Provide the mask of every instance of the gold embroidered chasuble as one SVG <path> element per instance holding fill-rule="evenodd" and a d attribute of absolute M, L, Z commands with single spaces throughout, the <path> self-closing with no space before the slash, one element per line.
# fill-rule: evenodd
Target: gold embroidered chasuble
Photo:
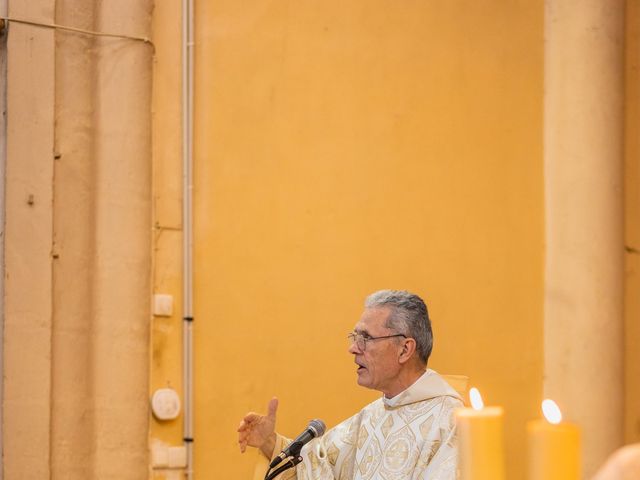
<path fill-rule="evenodd" d="M 296 468 L 280 475 L 277 480 L 367 480 L 372 479 L 379 480 L 456 480 L 457 453 L 454 410 L 463 405 L 459 394 L 434 371 L 429 369 L 411 387 L 391 399 L 381 398 L 368 405 L 358 413 L 330 430 L 322 437 L 309 442 L 302 450 L 303 461 Z M 291 440 L 278 435 L 274 455 L 278 454 Z"/>

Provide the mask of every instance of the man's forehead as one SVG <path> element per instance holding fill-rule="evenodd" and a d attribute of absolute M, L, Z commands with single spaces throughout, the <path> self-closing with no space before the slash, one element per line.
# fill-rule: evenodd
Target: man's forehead
<path fill-rule="evenodd" d="M 357 332 L 369 332 L 377 329 L 386 328 L 387 319 L 390 313 L 390 308 L 385 306 L 380 307 L 366 308 L 353 329 Z"/>

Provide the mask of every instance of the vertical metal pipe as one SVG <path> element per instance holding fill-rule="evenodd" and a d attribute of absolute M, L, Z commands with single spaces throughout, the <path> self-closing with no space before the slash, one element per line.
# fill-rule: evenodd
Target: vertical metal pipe
<path fill-rule="evenodd" d="M 192 211 L 193 199 L 193 78 L 194 17 L 193 13 L 194 7 L 193 0 L 183 0 L 182 5 L 182 123 L 183 179 L 183 376 L 184 418 L 183 428 L 185 445 L 187 453 L 186 477 L 190 480 L 194 477 L 193 470 L 193 215 Z"/>
<path fill-rule="evenodd" d="M 8 25 L 5 24 L 0 32 L 0 233 L 0 344 L 0 375 L 4 378 L 3 352 L 4 336 L 4 279 L 5 275 L 4 260 L 4 245 L 5 205 L 5 197 L 6 133 L 6 96 L 7 80 L 6 61 L 7 57 L 6 40 L 6 34 Z M 3 408 L 0 408 L 0 480 L 3 480 L 3 473 L 4 469 L 3 464 L 3 438 L 2 429 L 4 424 L 3 415 Z M 7 0 L 0 0 L 0 15 L 6 18 L 8 14 L 8 9 Z M 4 405 L 3 398 L 4 382 L 0 382 L 0 405 Z"/>

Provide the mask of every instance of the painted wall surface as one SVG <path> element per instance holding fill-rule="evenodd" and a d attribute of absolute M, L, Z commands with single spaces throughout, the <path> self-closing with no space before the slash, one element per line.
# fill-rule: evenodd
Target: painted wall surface
<path fill-rule="evenodd" d="M 640 1 L 630 0 L 626 2 L 626 14 L 625 123 L 625 179 L 624 183 L 625 205 L 625 236 L 624 240 L 625 252 L 625 300 L 624 304 L 625 318 L 624 330 L 625 334 L 625 418 L 624 425 L 625 443 L 640 442 L 640 293 L 640 228 L 640 54 Z"/>
<path fill-rule="evenodd" d="M 542 2 L 356 2 L 196 1 L 196 321 L 196 475 L 205 478 L 245 478 L 251 474 L 255 456 L 238 454 L 235 428 L 247 410 L 263 411 L 272 394 L 280 397 L 279 431 L 293 436 L 314 416 L 334 425 L 379 395 L 359 388 L 345 338 L 359 316 L 365 295 L 379 288 L 405 288 L 424 295 L 430 308 L 435 332 L 435 349 L 430 366 L 442 372 L 468 374 L 490 404 L 504 404 L 508 413 L 506 425 L 510 477 L 524 476 L 524 422 L 538 415 L 542 370 L 543 198 L 542 187 Z"/>

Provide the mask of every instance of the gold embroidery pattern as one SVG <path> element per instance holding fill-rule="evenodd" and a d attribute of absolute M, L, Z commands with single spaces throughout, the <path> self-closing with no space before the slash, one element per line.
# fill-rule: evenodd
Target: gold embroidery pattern
<path fill-rule="evenodd" d="M 304 469 L 298 469 L 298 480 L 307 480 L 308 476 L 307 478 L 306 470 Z M 277 477 L 279 479 L 280 477 L 281 476 Z"/>
<path fill-rule="evenodd" d="M 430 416 L 420 425 L 419 429 L 421 434 L 426 439 L 428 434 L 431 430 L 434 422 L 434 416 Z"/>
<path fill-rule="evenodd" d="M 329 463 L 333 466 L 335 466 L 339 455 L 340 451 L 337 447 L 334 442 L 332 442 L 327 450 L 327 456 Z"/>
<path fill-rule="evenodd" d="M 382 465 L 383 470 L 388 473 L 393 474 L 402 473 L 414 464 L 416 461 L 410 461 L 411 458 L 415 458 L 417 454 L 414 447 L 416 443 L 416 439 L 411 429 L 405 427 L 389 437 L 386 443 Z"/>
<path fill-rule="evenodd" d="M 342 465 L 340 469 L 340 473 L 338 479 L 339 480 L 352 480 L 354 477 L 355 450 L 356 449 L 350 449 L 348 453 L 342 461 Z"/>
<path fill-rule="evenodd" d="M 458 475 L 456 473 L 456 466 L 457 460 L 455 454 L 442 461 L 439 465 L 435 466 L 432 472 L 430 472 L 429 479 L 438 480 L 450 480 L 454 478 L 458 478 Z"/>
<path fill-rule="evenodd" d="M 387 420 L 386 419 L 382 425 L 381 430 L 382 434 L 385 439 L 388 437 L 389 433 L 393 427 L 394 423 L 393 417 L 392 415 L 388 415 Z"/>
<path fill-rule="evenodd" d="M 310 451 L 308 455 L 310 464 L 311 464 L 312 470 L 317 470 L 320 465 L 320 461 L 315 453 L 315 452 Z"/>
<path fill-rule="evenodd" d="M 367 429 L 364 425 L 360 425 L 360 430 L 358 434 L 358 438 L 357 443 L 358 449 L 361 449 L 368 438 L 369 437 L 369 433 Z"/>
<path fill-rule="evenodd" d="M 418 458 L 418 460 L 416 464 L 416 471 L 422 471 L 428 466 L 430 458 L 431 458 L 431 451 L 429 448 L 429 450 L 421 452 L 421 453 Z"/>
<path fill-rule="evenodd" d="M 369 422 L 373 427 L 375 429 L 382 419 L 386 413 L 384 409 L 380 408 L 376 408 L 371 412 L 371 416 L 368 420 Z M 366 418 L 363 420 L 366 421 Z"/>
<path fill-rule="evenodd" d="M 376 470 L 380 462 L 381 452 L 380 446 L 378 441 L 374 436 L 372 440 L 364 453 L 358 468 L 362 479 L 366 480 L 372 477 Z"/>
<path fill-rule="evenodd" d="M 356 422 L 355 418 L 349 422 L 346 434 L 342 440 L 345 444 L 351 445 L 355 444 L 357 439 L 358 427 L 358 422 Z"/>
<path fill-rule="evenodd" d="M 429 463 L 434 456 L 437 452 L 441 444 L 441 440 L 435 440 L 431 442 L 426 444 L 423 448 L 423 452 L 420 460 L 424 459 L 425 463 Z"/>
<path fill-rule="evenodd" d="M 431 404 L 427 404 L 426 406 L 424 402 L 418 402 L 399 409 L 398 412 L 399 416 L 404 420 L 407 425 L 413 422 L 419 417 L 423 415 L 431 414 L 434 409 L 442 403 L 438 401 L 435 405 Z"/>

